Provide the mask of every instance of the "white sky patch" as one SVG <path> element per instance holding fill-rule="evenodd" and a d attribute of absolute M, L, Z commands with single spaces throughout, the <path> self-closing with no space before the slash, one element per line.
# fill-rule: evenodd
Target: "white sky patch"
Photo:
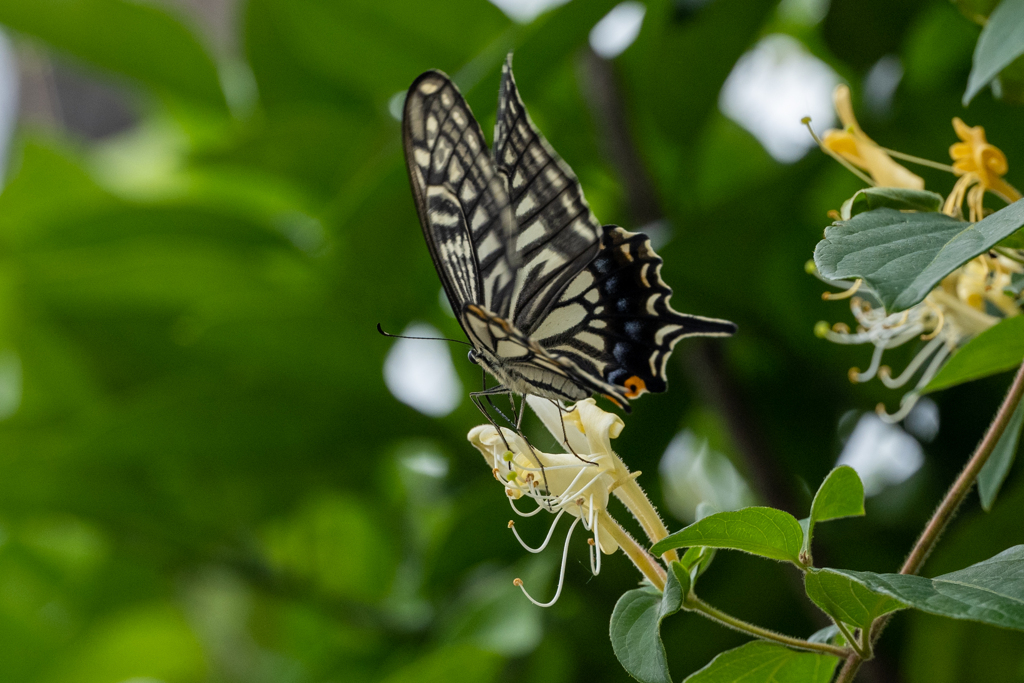
<path fill-rule="evenodd" d="M 855 469 L 863 482 L 866 496 L 872 496 L 886 488 L 904 482 L 922 466 L 924 460 L 921 446 L 916 440 L 897 425 L 888 424 L 872 413 L 865 413 L 860 419 L 849 438 L 838 460 L 837 465 L 847 465 Z"/>
<path fill-rule="evenodd" d="M 697 509 L 701 504 L 709 505 L 717 511 L 729 511 L 752 505 L 754 498 L 745 480 L 726 456 L 709 448 L 707 440 L 699 438 L 689 429 L 682 431 L 671 441 L 662 458 L 659 467 L 666 503 L 675 517 L 690 523 L 698 518 Z"/>
<path fill-rule="evenodd" d="M 646 9 L 644 3 L 633 1 L 626 1 L 616 6 L 596 24 L 589 34 L 589 41 L 592 48 L 601 58 L 612 59 L 618 56 L 630 46 L 637 38 L 641 29 Z"/>
<path fill-rule="evenodd" d="M 570 0 L 489 0 L 514 21 L 521 23 L 528 23 L 545 11 L 567 3 Z"/>
<path fill-rule="evenodd" d="M 925 397 L 918 401 L 905 419 L 903 425 L 906 430 L 922 442 L 929 443 L 934 440 L 938 433 L 940 426 L 940 418 L 938 406 L 931 398 Z"/>
<path fill-rule="evenodd" d="M 397 339 L 388 354 L 384 366 L 384 377 L 386 385 L 397 399 L 423 413 L 433 417 L 442 417 L 449 414 L 460 404 L 463 388 L 458 378 L 448 347 L 448 342 L 404 339 Z M 443 335 L 436 329 L 424 323 L 415 323 L 405 329 L 401 335 L 423 337 L 439 337 Z"/>
<path fill-rule="evenodd" d="M 10 152 L 10 146 L 18 116 L 19 102 L 19 76 L 16 59 L 13 48 L 6 34 L 0 31 L 0 183 L 5 176 Z"/>
<path fill-rule="evenodd" d="M 766 37 L 740 58 L 724 85 L 719 98 L 719 106 L 723 113 L 754 135 L 769 153 L 779 162 L 792 163 L 803 157 L 815 144 L 800 119 L 810 116 L 817 131 L 834 126 L 835 117 L 832 107 L 832 91 L 840 81 L 839 76 L 826 64 L 812 55 L 794 38 L 779 33 Z"/>
<path fill-rule="evenodd" d="M 904 72 L 901 61 L 896 55 L 886 55 L 878 60 L 869 71 L 864 80 L 863 88 L 865 104 L 870 111 L 876 115 L 881 116 L 885 115 L 890 111 L 897 88 L 902 79 Z"/>
<path fill-rule="evenodd" d="M 447 476 L 449 469 L 449 463 L 444 457 L 434 452 L 424 450 L 411 455 L 404 456 L 401 460 L 402 464 L 411 471 L 417 474 L 437 479 L 442 479 Z"/>

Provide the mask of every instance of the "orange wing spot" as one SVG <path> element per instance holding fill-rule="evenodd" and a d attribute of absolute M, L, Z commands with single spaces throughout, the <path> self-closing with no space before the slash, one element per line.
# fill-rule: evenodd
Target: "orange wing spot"
<path fill-rule="evenodd" d="M 608 394 L 602 394 L 604 397 L 613 403 L 622 410 L 623 406 L 617 399 L 616 399 L 612 396 Z"/>
<path fill-rule="evenodd" d="M 644 380 L 637 376 L 633 376 L 624 381 L 624 386 L 628 391 L 624 394 L 628 398 L 636 398 L 647 390 Z"/>

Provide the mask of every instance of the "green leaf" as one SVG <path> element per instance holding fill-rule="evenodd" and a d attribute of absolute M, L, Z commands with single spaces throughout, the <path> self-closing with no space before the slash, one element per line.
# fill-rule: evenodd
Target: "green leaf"
<path fill-rule="evenodd" d="M 988 84 L 1006 67 L 1024 53 L 1024 0 L 1002 0 L 989 17 L 979 37 L 973 57 L 973 65 L 963 99 L 964 106 L 968 105 L 975 95 Z"/>
<path fill-rule="evenodd" d="M 804 576 L 806 594 L 828 615 L 854 627 L 865 629 L 879 616 L 903 608 L 904 604 L 887 596 L 873 592 L 861 584 L 844 575 L 828 569 L 810 570 Z"/>
<path fill-rule="evenodd" d="M 804 530 L 804 544 L 802 550 L 806 559 L 808 557 L 815 524 L 819 522 L 855 516 L 865 515 L 863 485 L 855 470 L 848 466 L 841 466 L 832 470 L 817 491 L 813 500 L 809 518 L 800 524 Z"/>
<path fill-rule="evenodd" d="M 678 561 L 687 571 L 691 583 L 695 583 L 700 576 L 706 571 L 714 559 L 717 549 L 709 547 L 690 547 Z"/>
<path fill-rule="evenodd" d="M 936 391 L 1012 369 L 1020 365 L 1024 359 L 1024 316 L 1016 316 L 1004 320 L 980 334 L 965 345 L 951 358 L 925 388 L 924 392 Z"/>
<path fill-rule="evenodd" d="M 671 535 L 654 545 L 652 552 L 656 557 L 670 549 L 699 546 L 734 549 L 773 559 L 801 564 L 799 556 L 803 539 L 803 532 L 798 521 L 791 515 L 783 511 L 766 507 L 750 507 L 739 510 L 713 514 Z"/>
<path fill-rule="evenodd" d="M 844 203 L 840 213 L 846 221 L 853 216 L 864 212 L 880 208 L 890 208 L 905 211 L 938 212 L 943 202 L 943 196 L 929 191 L 904 188 L 873 187 L 860 190 Z"/>
<path fill-rule="evenodd" d="M 895 574 L 880 574 L 842 570 L 829 570 L 847 576 L 872 591 L 886 595 L 916 609 L 940 616 L 980 622 L 1005 628 L 1024 630 L 1024 545 L 1017 545 L 991 558 L 961 570 L 929 579 L 924 577 Z"/>
<path fill-rule="evenodd" d="M 848 466 L 840 466 L 831 471 L 816 493 L 811 507 L 810 522 L 812 528 L 815 523 L 848 517 L 864 515 L 864 491 L 862 482 L 854 469 Z"/>
<path fill-rule="evenodd" d="M 1024 426 L 1024 401 L 1020 401 L 1017 406 L 1008 423 L 1004 432 L 978 476 L 978 487 L 982 506 L 985 511 L 990 511 L 1002 484 L 1011 468 L 1017 453 L 1021 431 Z"/>
<path fill-rule="evenodd" d="M 777 644 L 761 641 L 752 641 L 742 646 L 719 654 L 705 667 L 686 678 L 683 683 L 781 683 L 828 683 L 839 661 L 838 657 L 806 652 L 798 652 Z"/>
<path fill-rule="evenodd" d="M 878 296 L 889 313 L 901 311 L 921 301 L 945 276 L 964 263 L 988 249 L 1024 225 L 1024 200 L 1020 200 L 974 224 L 968 224 L 940 213 L 904 213 L 888 208 L 876 209 L 833 224 L 825 230 L 825 237 L 815 248 L 814 259 L 821 276 L 829 280 L 861 278 Z"/>
<path fill-rule="evenodd" d="M 216 66 L 199 41 L 183 23 L 153 4 L 118 0 L 7 0 L 0 4 L 0 22 L 17 31 L 31 35 L 94 65 L 134 78 L 153 88 L 224 109 L 225 103 Z"/>
<path fill-rule="evenodd" d="M 669 670 L 665 649 L 660 636 L 660 624 L 665 617 L 678 611 L 681 607 L 684 590 L 677 578 L 677 571 L 669 571 L 664 594 L 649 586 L 628 591 L 621 596 L 614 608 L 610 624 L 610 636 L 614 653 L 627 673 L 643 683 L 673 683 Z"/>

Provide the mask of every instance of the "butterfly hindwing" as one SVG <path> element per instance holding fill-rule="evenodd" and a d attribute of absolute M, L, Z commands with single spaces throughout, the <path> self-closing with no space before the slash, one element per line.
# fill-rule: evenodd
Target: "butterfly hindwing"
<path fill-rule="evenodd" d="M 408 91 L 403 115 L 403 138 L 408 172 L 426 242 L 453 310 L 459 313 L 466 304 L 484 301 L 488 293 L 508 288 L 512 275 L 506 256 L 508 237 L 512 230 L 511 209 L 503 181 L 497 174 L 479 125 L 453 82 L 443 73 L 431 70 L 418 77 Z"/>
<path fill-rule="evenodd" d="M 727 336 L 735 332 L 735 325 L 730 322 L 677 313 L 670 305 L 671 290 L 660 277 L 662 261 L 653 250 L 647 237 L 639 233 L 630 233 L 618 226 L 605 226 L 598 255 L 569 285 L 533 335 L 539 344 L 556 358 L 570 361 L 584 376 L 589 376 L 594 389 L 620 399 L 637 397 L 645 391 L 661 392 L 667 389 L 666 362 L 675 344 L 686 335 Z"/>
<path fill-rule="evenodd" d="M 512 72 L 510 54 L 503 66 L 494 143 L 494 158 L 498 174 L 504 179 L 511 206 L 514 224 L 508 259 L 516 270 L 511 285 L 497 300 L 486 302 L 491 310 L 506 317 L 519 329 L 528 334 L 541 323 L 544 315 L 567 284 L 591 262 L 599 248 L 601 227 L 589 208 L 577 178 L 571 169 L 558 155 L 532 122 L 520 96 Z"/>

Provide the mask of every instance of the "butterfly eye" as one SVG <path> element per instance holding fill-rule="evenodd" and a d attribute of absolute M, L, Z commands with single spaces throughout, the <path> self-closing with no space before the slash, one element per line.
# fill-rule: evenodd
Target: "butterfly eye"
<path fill-rule="evenodd" d="M 479 364 L 477 359 L 476 356 L 476 351 L 472 349 L 468 352 L 468 359 L 471 363 L 475 364 Z"/>

